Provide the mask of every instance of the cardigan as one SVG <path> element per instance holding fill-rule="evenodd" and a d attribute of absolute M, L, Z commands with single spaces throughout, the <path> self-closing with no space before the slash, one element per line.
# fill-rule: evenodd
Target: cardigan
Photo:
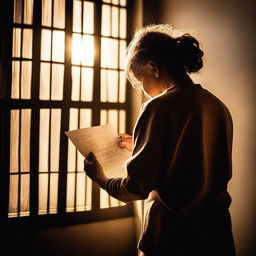
<path fill-rule="evenodd" d="M 146 206 L 145 215 L 139 247 L 147 255 L 166 255 L 165 250 L 172 255 L 234 255 L 234 248 L 230 216 L 228 210 L 231 203 L 231 197 L 227 190 L 228 183 L 232 176 L 232 149 L 233 127 L 231 114 L 223 102 L 199 84 L 188 86 L 175 86 L 144 103 L 133 131 L 133 145 L 132 156 L 125 163 L 127 173 L 126 177 L 108 179 L 105 185 L 105 189 L 109 194 L 117 199 L 125 202 L 146 199 Z"/>

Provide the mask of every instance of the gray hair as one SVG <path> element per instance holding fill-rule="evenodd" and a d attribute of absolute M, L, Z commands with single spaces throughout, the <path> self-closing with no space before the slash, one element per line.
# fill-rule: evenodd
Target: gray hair
<path fill-rule="evenodd" d="M 179 72 L 183 71 L 188 73 L 197 72 L 202 68 L 203 64 L 202 59 L 203 53 L 199 47 L 199 43 L 194 37 L 187 33 L 177 36 L 177 31 L 172 28 L 169 24 L 153 24 L 141 28 L 136 31 L 131 42 L 130 43 L 127 48 L 125 71 L 126 76 L 134 88 L 140 89 L 142 86 L 141 82 L 136 78 L 136 74 L 141 73 L 145 64 L 149 61 L 154 61 L 159 67 L 164 66 L 172 72 Z"/>

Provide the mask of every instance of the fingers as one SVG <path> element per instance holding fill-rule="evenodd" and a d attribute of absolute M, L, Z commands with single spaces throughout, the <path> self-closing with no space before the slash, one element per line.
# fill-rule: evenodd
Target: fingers
<path fill-rule="evenodd" d="M 84 162 L 85 165 L 89 165 L 97 161 L 95 154 L 93 152 L 89 152 L 87 156 L 85 157 Z"/>
<path fill-rule="evenodd" d="M 96 161 L 96 157 L 94 153 L 93 152 L 89 152 L 89 155 L 88 153 L 87 159 L 91 162 L 92 162 Z"/>
<path fill-rule="evenodd" d="M 85 165 L 91 164 L 90 163 L 85 157 L 84 162 Z"/>
<path fill-rule="evenodd" d="M 123 137 L 122 139 L 121 135 L 118 139 L 118 142 L 117 143 L 120 148 L 125 148 L 130 151 L 132 150 L 132 136 L 127 137 L 129 136 L 126 137 L 126 138 Z"/>
<path fill-rule="evenodd" d="M 96 159 L 95 155 L 91 152 L 85 157 L 84 162 L 84 170 L 88 176 L 92 170 L 92 168 L 93 170 L 97 162 L 94 160 Z"/>
<path fill-rule="evenodd" d="M 120 134 L 119 133 L 118 138 L 123 140 L 126 139 L 130 139 L 133 137 L 131 135 L 125 134 Z"/>
<path fill-rule="evenodd" d="M 91 152 L 85 157 L 84 162 L 84 170 L 87 176 L 92 179 L 92 180 L 97 182 L 100 180 L 105 178 L 104 172 L 102 167 L 96 158 L 95 154 Z"/>
<path fill-rule="evenodd" d="M 127 146 L 127 145 L 131 143 L 131 138 L 123 138 L 119 137 L 118 140 L 118 146 L 122 148 Z"/>
<path fill-rule="evenodd" d="M 120 148 L 124 148 L 125 146 L 125 142 L 122 140 L 121 139 L 118 143 L 118 145 Z"/>
<path fill-rule="evenodd" d="M 94 163 L 93 162 L 89 162 L 85 157 L 84 162 L 84 170 L 85 172 L 89 171 L 92 167 Z"/>

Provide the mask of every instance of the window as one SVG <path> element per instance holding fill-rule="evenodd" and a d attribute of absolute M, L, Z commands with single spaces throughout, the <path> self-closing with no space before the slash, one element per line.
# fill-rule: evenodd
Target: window
<path fill-rule="evenodd" d="M 82 0 L 14 0 L 4 4 L 6 9 L 3 28 L 5 42 L 12 41 L 11 46 L 6 43 L 2 42 L 5 49 L 2 55 L 2 80 L 5 88 L 1 90 L 1 139 L 1 144 L 2 192 L 1 215 L 6 218 L 26 217 L 60 214 L 70 214 L 94 212 L 100 213 L 114 207 L 122 212 L 130 207 L 110 197 L 87 178 L 83 170 L 83 158 L 66 137 L 64 131 L 101 124 L 110 123 L 116 128 L 117 132 L 125 132 L 128 128 L 127 121 L 130 117 L 129 95 L 127 91 L 124 70 L 125 49 L 127 44 L 127 0 L 86 1 Z"/>

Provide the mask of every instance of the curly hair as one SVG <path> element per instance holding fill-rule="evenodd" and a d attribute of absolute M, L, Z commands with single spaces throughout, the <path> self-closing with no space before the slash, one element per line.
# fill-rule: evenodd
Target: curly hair
<path fill-rule="evenodd" d="M 162 66 L 166 67 L 170 72 L 184 72 L 188 73 L 197 72 L 203 67 L 203 63 L 202 58 L 204 54 L 199 46 L 199 42 L 192 36 L 188 33 L 185 33 L 179 36 L 175 36 L 175 30 L 168 24 L 161 24 L 153 25 L 155 24 L 140 28 L 136 31 L 132 40 L 127 48 L 125 73 L 127 78 L 135 88 L 141 88 L 141 84 L 136 78 L 135 74 L 140 73 L 144 65 L 149 61 L 154 61 L 159 67 Z"/>

